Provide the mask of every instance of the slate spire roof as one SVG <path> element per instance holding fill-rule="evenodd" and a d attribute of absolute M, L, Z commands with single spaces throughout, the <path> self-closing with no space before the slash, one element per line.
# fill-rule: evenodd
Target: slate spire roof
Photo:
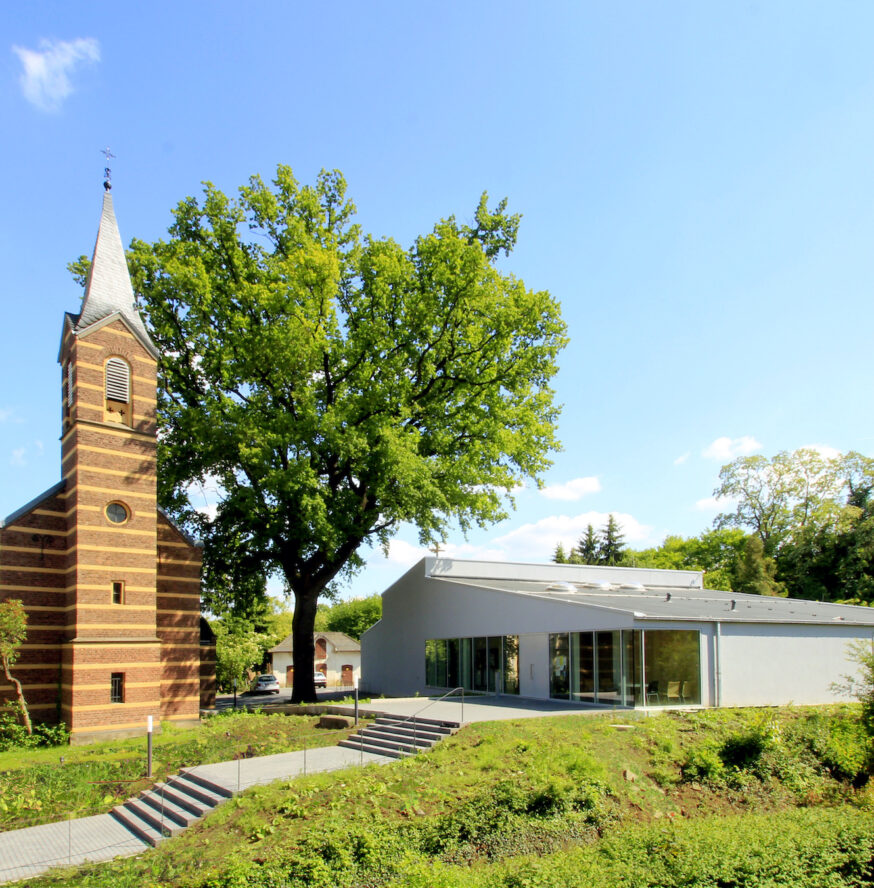
<path fill-rule="evenodd" d="M 136 306 L 125 254 L 114 211 L 111 192 L 105 189 L 101 217 L 91 265 L 79 314 L 68 316 L 75 332 L 79 333 L 87 328 L 116 314 L 120 315 L 131 330 L 156 357 L 158 353 L 144 325 Z"/>

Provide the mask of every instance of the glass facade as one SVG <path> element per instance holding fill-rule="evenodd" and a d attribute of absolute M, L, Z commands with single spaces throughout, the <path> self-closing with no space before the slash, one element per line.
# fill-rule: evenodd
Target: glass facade
<path fill-rule="evenodd" d="M 425 665 L 426 683 L 429 687 L 442 688 L 462 687 L 469 691 L 514 694 L 519 694 L 519 645 L 518 636 L 492 636 L 454 639 L 428 639 L 425 644 Z"/>
<path fill-rule="evenodd" d="M 612 630 L 608 631 L 559 633 L 549 635 L 550 667 L 550 697 L 578 702 L 620 706 L 700 704 L 700 644 L 698 630 Z"/>
<path fill-rule="evenodd" d="M 696 630 L 676 630 L 658 629 L 555 633 L 549 635 L 549 696 L 554 699 L 613 706 L 697 705 L 701 703 L 700 659 L 700 633 Z M 467 690 L 491 693 L 520 694 L 519 636 L 514 635 L 449 639 L 430 639 L 425 642 L 426 682 L 429 687 L 447 688 L 463 687 Z"/>

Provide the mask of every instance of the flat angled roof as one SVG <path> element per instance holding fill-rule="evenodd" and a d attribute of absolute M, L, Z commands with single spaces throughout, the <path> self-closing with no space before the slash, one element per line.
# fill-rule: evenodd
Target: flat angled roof
<path fill-rule="evenodd" d="M 763 596 L 683 586 L 660 586 L 652 588 L 639 584 L 627 583 L 625 589 L 610 583 L 611 588 L 594 584 L 555 583 L 551 580 L 478 579 L 458 577 L 431 577 L 437 582 L 448 582 L 524 595 L 546 603 L 554 601 L 612 610 L 638 620 L 779 623 L 794 623 L 874 626 L 874 608 L 797 599 Z"/>

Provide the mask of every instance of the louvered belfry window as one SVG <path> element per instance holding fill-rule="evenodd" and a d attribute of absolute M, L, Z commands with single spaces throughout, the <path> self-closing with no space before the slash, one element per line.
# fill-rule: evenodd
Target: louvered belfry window
<path fill-rule="evenodd" d="M 130 371 L 126 362 L 118 358 L 110 358 L 107 362 L 105 368 L 105 382 L 106 398 L 126 403 L 130 401 Z"/>

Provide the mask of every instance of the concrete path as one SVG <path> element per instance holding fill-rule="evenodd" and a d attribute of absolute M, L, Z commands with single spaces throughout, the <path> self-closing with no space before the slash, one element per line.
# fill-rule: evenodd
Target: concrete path
<path fill-rule="evenodd" d="M 104 861 L 119 856 L 132 856 L 146 850 L 150 847 L 134 836 L 108 813 L 0 833 L 0 882 L 15 881 L 42 873 L 54 866 L 78 864 L 88 861 Z M 191 771 L 236 793 L 252 786 L 317 772 L 331 771 L 368 764 L 386 764 L 396 760 L 388 757 L 339 747 L 324 747 L 314 749 L 198 766 Z"/>
<path fill-rule="evenodd" d="M 370 703 L 358 705 L 361 712 L 384 714 L 396 717 L 410 717 L 414 715 L 429 719 L 439 719 L 455 721 L 461 724 L 484 721 L 507 720 L 563 715 L 601 715 L 612 712 L 620 716 L 627 716 L 633 710 L 618 710 L 614 707 L 599 706 L 551 700 L 523 699 L 506 695 L 496 696 L 476 696 L 462 697 L 458 696 L 443 700 L 420 697 L 379 699 L 373 699 Z"/>

